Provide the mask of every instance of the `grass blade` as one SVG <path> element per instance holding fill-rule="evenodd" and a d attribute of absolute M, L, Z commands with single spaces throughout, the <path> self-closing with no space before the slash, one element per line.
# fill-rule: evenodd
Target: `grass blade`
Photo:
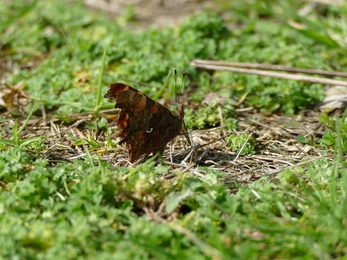
<path fill-rule="evenodd" d="M 97 93 L 97 97 L 95 106 L 94 111 L 94 116 L 97 117 L 100 110 L 100 106 L 102 97 L 102 85 L 104 73 L 105 68 L 105 64 L 107 53 L 108 47 L 105 47 L 103 55 L 102 62 L 99 75 L 98 82 Z"/>
<path fill-rule="evenodd" d="M 1 23 L 0 24 L 0 31 L 2 31 L 6 29 L 7 27 L 16 22 L 16 21 L 24 16 L 32 10 L 36 5 L 38 1 L 39 0 L 34 0 L 32 3 L 27 6 L 22 7 L 22 9 L 15 15 L 9 18 Z"/>

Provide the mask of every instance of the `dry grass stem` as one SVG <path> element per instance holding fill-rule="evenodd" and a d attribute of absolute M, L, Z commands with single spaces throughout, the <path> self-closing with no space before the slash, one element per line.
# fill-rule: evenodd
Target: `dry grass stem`
<path fill-rule="evenodd" d="M 190 147 L 187 140 L 183 138 L 175 138 L 172 143 L 171 150 L 167 147 L 162 159 L 158 158 L 156 162 L 168 164 L 171 170 L 164 177 L 170 179 L 175 178 L 177 171 L 185 173 L 189 172 L 199 178 L 205 175 L 204 167 L 224 172 L 225 176 L 219 180 L 228 183 L 247 183 L 256 180 L 265 175 L 275 176 L 286 167 L 305 166 L 308 162 L 318 159 L 326 159 L 331 157 L 324 156 L 313 145 L 299 143 L 297 139 L 299 134 L 304 136 L 309 140 L 314 140 L 323 135 L 323 128 L 316 113 L 304 111 L 296 117 L 274 115 L 265 117 L 259 113 L 246 110 L 241 113 L 238 119 L 239 131 L 228 131 L 222 127 L 193 131 L 189 133 L 194 149 Z M 21 133 L 21 138 L 29 138 L 41 136 L 46 137 L 42 142 L 47 148 L 42 157 L 48 160 L 49 164 L 54 167 L 58 162 L 64 162 L 71 163 L 75 160 L 83 160 L 86 154 L 83 146 L 89 149 L 91 155 L 99 154 L 104 161 L 108 161 L 115 167 L 132 165 L 134 167 L 143 161 L 132 164 L 128 161 L 128 152 L 124 146 L 118 146 L 116 138 L 111 138 L 113 146 L 110 146 L 109 134 L 102 131 L 88 129 L 87 124 L 92 119 L 88 116 L 76 115 L 74 122 L 69 125 L 64 124 L 53 118 L 46 117 L 46 122 L 35 120 Z M 256 145 L 256 154 L 250 155 L 241 155 L 242 148 L 233 153 L 224 139 L 230 134 L 247 134 L 248 138 L 253 137 Z M 3 134 L 3 138 L 11 139 L 10 132 Z M 111 129 L 115 133 L 117 128 Z M 172 153 L 172 159 L 169 158 Z"/>
<path fill-rule="evenodd" d="M 237 66 L 231 65 L 236 63 L 212 61 L 200 60 L 195 60 L 190 64 L 196 68 L 201 68 L 211 70 L 228 71 L 238 73 L 242 73 L 262 76 L 266 76 L 284 79 L 308 82 L 318 84 L 328 85 L 332 85 L 347 86 L 347 82 L 340 80 L 322 78 L 302 75 L 290 74 L 280 73 L 263 70 L 258 70 L 251 67 L 261 67 L 265 69 L 270 69 L 271 66 L 273 71 L 277 67 L 283 67 L 281 66 L 254 64 L 245 63 L 245 64 L 240 63 L 236 64 Z M 305 73 L 309 73 L 306 71 L 310 71 L 310 73 L 324 75 L 337 76 L 332 74 L 339 74 L 340 77 L 347 77 L 347 73 L 337 72 L 332 72 L 317 70 L 304 69 L 294 68 L 290 68 L 296 72 Z M 277 68 L 276 70 L 288 71 L 289 67 L 284 67 L 281 69 Z M 240 66 L 243 65 L 243 67 Z"/>

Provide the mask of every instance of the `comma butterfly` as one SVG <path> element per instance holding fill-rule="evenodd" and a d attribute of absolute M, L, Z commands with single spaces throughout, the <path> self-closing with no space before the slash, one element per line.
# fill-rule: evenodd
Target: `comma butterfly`
<path fill-rule="evenodd" d="M 118 130 L 117 137 L 123 138 L 118 144 L 126 143 L 126 148 L 129 152 L 130 163 L 136 161 L 143 155 L 147 155 L 159 153 L 163 153 L 168 142 L 172 139 L 179 135 L 182 129 L 184 114 L 183 105 L 180 106 L 177 114 L 172 112 L 164 106 L 144 94 L 136 89 L 122 83 L 113 83 L 104 97 L 112 99 L 116 102 L 115 108 L 121 108 L 116 123 Z"/>

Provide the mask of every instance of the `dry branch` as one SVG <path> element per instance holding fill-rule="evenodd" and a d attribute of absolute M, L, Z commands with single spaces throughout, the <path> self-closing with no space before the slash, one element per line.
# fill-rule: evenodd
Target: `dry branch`
<path fill-rule="evenodd" d="M 215 70 L 228 71 L 232 72 L 250 74 L 262 76 L 266 76 L 285 79 L 292 80 L 303 81 L 313 83 L 328 85 L 332 85 L 347 86 L 347 82 L 341 80 L 329 79 L 317 77 L 301 75 L 280 73 L 276 72 L 266 71 L 267 70 L 275 70 L 296 73 L 318 74 L 319 75 L 332 76 L 347 77 L 347 73 L 339 72 L 335 72 L 320 70 L 306 69 L 289 67 L 274 65 L 253 64 L 247 63 L 226 62 L 222 61 L 200 60 L 192 60 L 191 66 L 198 68 L 202 68 L 210 70 Z"/>

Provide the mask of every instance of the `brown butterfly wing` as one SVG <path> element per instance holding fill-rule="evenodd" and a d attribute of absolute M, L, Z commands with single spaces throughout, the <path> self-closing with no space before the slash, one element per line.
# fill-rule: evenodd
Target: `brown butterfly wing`
<path fill-rule="evenodd" d="M 115 108 L 120 108 L 121 110 L 117 119 L 116 124 L 119 130 L 117 136 L 121 138 L 120 144 L 125 143 L 129 153 L 130 161 L 133 162 L 137 160 L 144 154 L 148 155 L 152 153 L 163 152 L 168 142 L 179 134 L 181 130 L 184 116 L 183 107 L 180 107 L 178 116 L 174 114 L 160 103 L 156 102 L 141 92 L 131 87 L 121 83 L 115 83 L 110 85 L 110 89 L 105 95 L 106 98 L 110 98 L 116 101 Z"/>

